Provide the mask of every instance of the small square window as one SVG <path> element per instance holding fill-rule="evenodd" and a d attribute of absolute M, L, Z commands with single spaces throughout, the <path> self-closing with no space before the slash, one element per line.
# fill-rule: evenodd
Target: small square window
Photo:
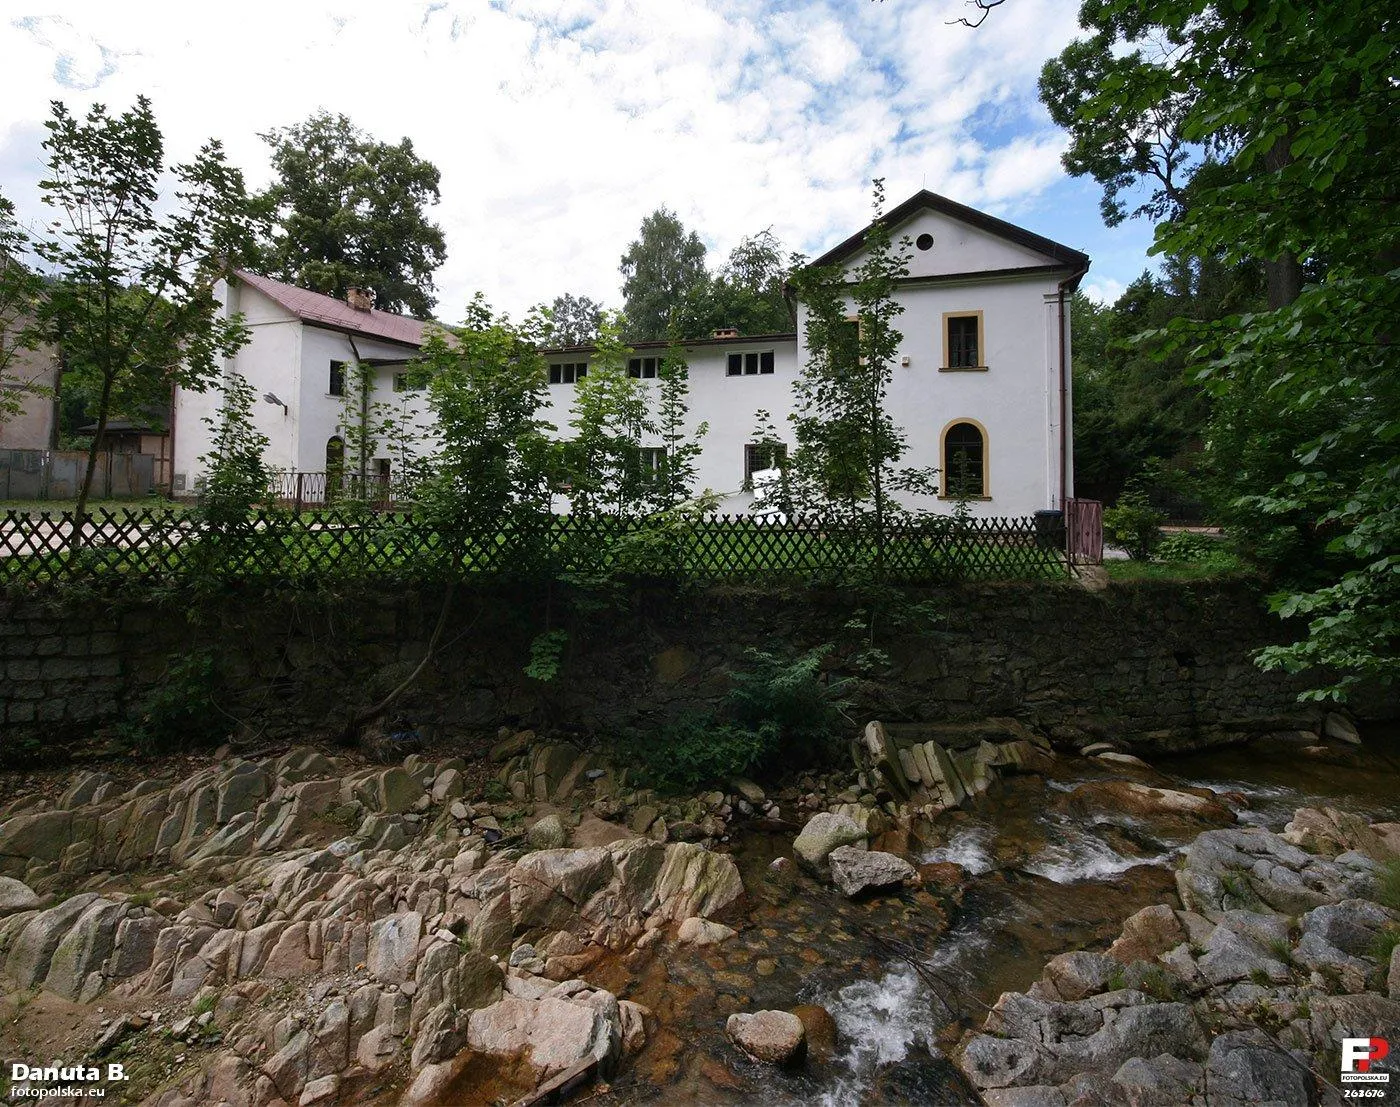
<path fill-rule="evenodd" d="M 550 363 L 549 368 L 549 384 L 572 384 L 586 376 L 587 363 Z"/>
<path fill-rule="evenodd" d="M 663 467 L 666 454 L 665 447 L 639 447 L 639 454 L 643 476 L 648 479 L 654 479 L 659 475 Z"/>
<path fill-rule="evenodd" d="M 774 373 L 775 356 L 774 351 L 763 351 L 760 355 L 760 373 L 765 374 L 770 374 Z"/>
<path fill-rule="evenodd" d="M 728 355 L 727 364 L 727 376 L 738 376 L 742 374 L 742 365 L 743 359 L 741 354 L 733 353 Z"/>
<path fill-rule="evenodd" d="M 333 360 L 329 364 L 328 394 L 335 396 L 343 396 L 345 384 L 345 370 L 346 362 Z"/>
<path fill-rule="evenodd" d="M 562 364 L 549 364 L 549 384 L 558 384 L 562 383 L 562 372 L 563 368 Z"/>

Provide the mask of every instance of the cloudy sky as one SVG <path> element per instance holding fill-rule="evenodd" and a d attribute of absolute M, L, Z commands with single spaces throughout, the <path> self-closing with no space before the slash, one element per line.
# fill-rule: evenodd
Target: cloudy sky
<path fill-rule="evenodd" d="M 664 204 L 700 233 L 717 264 L 740 238 L 771 226 L 788 247 L 816 255 L 867 221 L 870 178 L 884 176 L 891 204 L 924 186 L 1088 252 L 1095 262 L 1084 287 L 1109 299 L 1144 268 L 1151 229 L 1141 223 L 1107 231 L 1098 217 L 1096 185 L 1067 178 L 1058 162 L 1064 140 L 1035 97 L 1038 69 L 1076 33 L 1073 0 L 1008 0 L 976 32 L 945 22 L 973 10 L 961 0 L 345 0 L 242 0 L 236 5 L 138 0 L 6 0 L 0 24 L 0 188 L 30 221 L 39 216 L 42 124 L 55 98 L 79 111 L 95 100 L 123 109 L 141 92 L 151 97 L 173 158 L 188 156 L 208 137 L 219 137 L 256 187 L 268 182 L 267 149 L 257 133 L 300 121 L 319 108 L 342 113 L 380 139 L 407 137 L 442 171 L 442 202 L 432 213 L 446 231 L 449 258 L 437 277 L 440 317 L 454 321 L 474 289 L 513 313 L 567 291 L 619 303 L 618 261 L 645 214 Z"/>

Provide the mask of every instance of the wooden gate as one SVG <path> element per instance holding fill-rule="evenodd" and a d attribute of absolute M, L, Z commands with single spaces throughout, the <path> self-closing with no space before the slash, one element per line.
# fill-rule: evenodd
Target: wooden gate
<path fill-rule="evenodd" d="M 1103 535 L 1102 502 L 1094 500 L 1069 499 L 1067 503 L 1066 526 L 1069 560 L 1073 563 L 1101 564 L 1103 559 Z"/>

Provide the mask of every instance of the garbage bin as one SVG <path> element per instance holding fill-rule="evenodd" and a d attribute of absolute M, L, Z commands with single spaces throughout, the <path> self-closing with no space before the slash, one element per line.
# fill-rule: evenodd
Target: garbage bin
<path fill-rule="evenodd" d="M 1064 514 L 1063 510 L 1047 509 L 1034 512 L 1034 521 L 1037 546 L 1041 548 L 1063 550 L 1065 546 L 1065 531 Z"/>

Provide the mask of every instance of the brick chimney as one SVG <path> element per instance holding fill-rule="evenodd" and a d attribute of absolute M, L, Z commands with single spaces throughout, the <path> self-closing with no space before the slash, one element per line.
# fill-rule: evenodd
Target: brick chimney
<path fill-rule="evenodd" d="M 346 301 L 349 306 L 358 311 L 369 312 L 373 310 L 374 302 L 374 295 L 372 291 L 356 287 L 348 287 L 346 291 Z"/>
<path fill-rule="evenodd" d="M 732 327 L 717 328 L 713 332 L 712 337 L 716 339 L 733 339 L 739 337 L 739 329 Z"/>

